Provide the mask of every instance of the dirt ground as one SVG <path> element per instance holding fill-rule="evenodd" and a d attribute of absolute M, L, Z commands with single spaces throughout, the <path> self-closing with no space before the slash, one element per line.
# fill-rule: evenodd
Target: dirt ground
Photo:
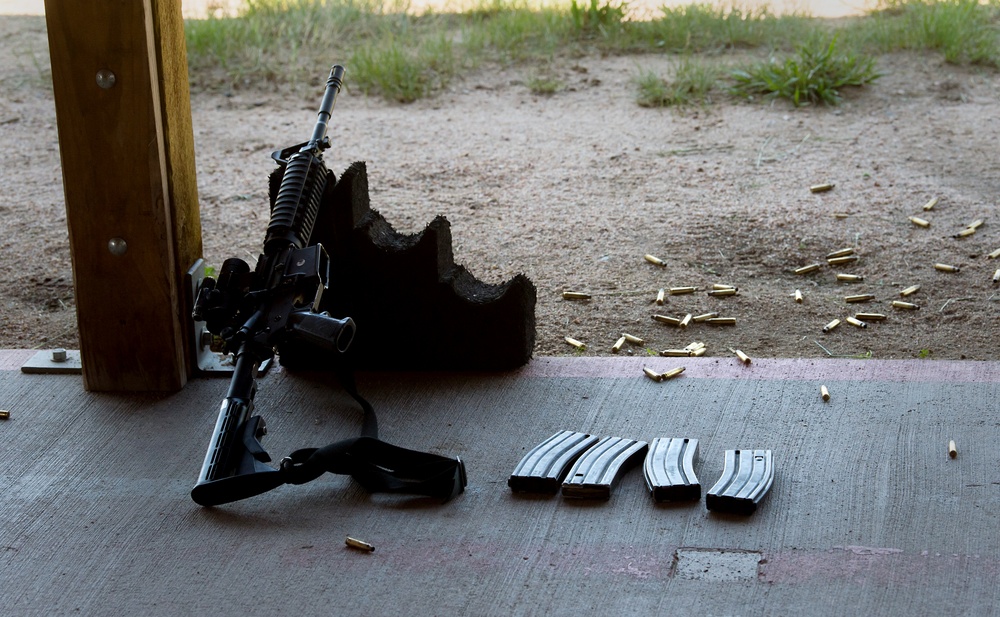
<path fill-rule="evenodd" d="M 626 346 L 622 353 L 644 354 L 703 340 L 710 355 L 729 355 L 732 346 L 754 357 L 868 356 L 878 358 L 997 359 L 1000 298 L 992 279 L 1000 263 L 987 255 L 1000 247 L 1000 221 L 994 216 L 1000 187 L 1000 76 L 995 71 L 954 67 L 929 54 L 880 57 L 881 78 L 874 86 L 850 93 L 840 107 L 793 108 L 785 103 L 719 101 L 703 109 L 647 109 L 636 106 L 633 79 L 640 69 L 669 73 L 670 57 L 581 58 L 558 69 L 567 89 L 551 96 L 534 96 L 526 86 L 527 74 L 517 70 L 483 70 L 431 99 L 404 106 L 363 97 L 347 87 L 337 103 L 327 165 L 338 172 L 357 159 L 368 164 L 372 203 L 400 232 L 416 233 L 438 213 L 452 222 L 456 259 L 484 281 L 497 283 L 523 271 L 538 287 L 536 356 L 575 354 L 606 355 L 623 331 L 645 338 L 645 346 Z M 72 275 L 43 18 L 3 17 L 0 21 L 0 216 L 0 348 L 77 348 Z M 228 256 L 255 257 L 266 228 L 269 152 L 307 139 L 321 93 L 288 97 L 271 90 L 192 94 L 205 258 L 215 266 Z M 713 313 L 736 318 L 735 326 L 692 325 L 685 329 L 656 322 L 651 316 Z M 882 312 L 887 318 L 862 330 L 846 323 L 824 335 L 822 326 L 858 312 Z M 860 260 L 840 267 L 826 266 L 828 252 L 852 246 Z M 921 285 L 908 299 L 921 307 L 916 312 L 892 308 L 901 288 Z M 658 289 L 694 285 L 700 290 L 655 304 Z M 705 291 L 717 282 L 739 287 L 736 296 L 710 298 Z M 976 218 L 985 221 L 973 236 L 953 237 Z M 591 300 L 563 300 L 567 290 L 591 293 Z M 863 274 L 863 282 L 838 282 L 836 273 Z M 873 294 L 872 301 L 848 305 L 846 295 Z M 813 262 L 825 265 L 803 276 L 793 270 Z M 937 271 L 935 262 L 960 266 L 958 274 Z M 568 346 L 565 336 L 587 343 L 586 352 Z M 810 185 L 834 183 L 830 192 L 812 193 Z M 910 223 L 913 214 L 931 221 L 927 229 Z M 647 263 L 645 253 L 662 258 L 665 268 Z M 805 296 L 801 305 L 792 300 L 796 288 Z M 921 208 L 933 198 L 939 199 L 932 211 Z"/>

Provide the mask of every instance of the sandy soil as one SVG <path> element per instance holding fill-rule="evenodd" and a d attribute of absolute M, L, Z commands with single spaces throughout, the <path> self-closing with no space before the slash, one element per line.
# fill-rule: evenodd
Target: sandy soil
<path fill-rule="evenodd" d="M 581 58 L 557 69 L 568 88 L 550 97 L 533 96 L 517 70 L 486 71 L 469 77 L 433 99 L 402 106 L 360 96 L 348 87 L 338 102 L 327 165 L 337 172 L 356 160 L 367 161 L 374 207 L 403 232 L 417 232 L 438 213 L 452 222 L 456 259 L 484 281 L 499 282 L 523 271 L 538 287 L 536 355 L 605 355 L 623 331 L 645 338 L 645 346 L 626 346 L 622 353 L 642 354 L 703 340 L 711 355 L 729 355 L 730 346 L 757 357 L 871 356 L 877 358 L 997 359 L 999 299 L 992 277 L 1000 262 L 987 256 L 1000 246 L 1000 225 L 994 215 L 1000 190 L 1000 77 L 997 72 L 948 66 L 934 56 L 904 55 L 879 58 L 883 79 L 834 108 L 722 101 L 703 109 L 646 109 L 636 106 L 633 79 L 639 68 L 669 72 L 669 57 Z M 0 348 L 78 347 L 70 261 L 43 19 L 4 16 L 0 21 L 0 134 L 4 164 L 0 170 L 0 303 Z M 229 256 L 254 257 L 264 234 L 269 151 L 306 139 L 320 94 L 284 98 L 276 92 L 194 93 L 192 98 L 205 259 L 216 265 Z M 653 313 L 680 317 L 712 311 L 737 319 L 735 326 L 692 325 L 684 330 L 652 320 Z M 883 312 L 888 318 L 863 330 L 845 323 L 825 335 L 822 326 L 857 312 Z M 859 261 L 837 268 L 825 265 L 828 252 L 847 247 L 855 248 Z M 917 284 L 917 312 L 891 308 L 902 288 Z M 659 288 L 697 286 L 700 291 L 654 303 Z M 710 297 L 704 291 L 716 282 L 739 287 L 738 296 Z M 985 221 L 973 236 L 953 237 L 975 218 Z M 590 301 L 563 300 L 566 290 L 590 292 Z M 858 305 L 845 303 L 845 296 L 870 293 L 875 299 Z M 837 282 L 837 272 L 864 275 L 863 283 Z M 825 264 L 817 272 L 801 276 L 793 270 L 813 262 Z M 958 274 L 934 270 L 935 262 L 960 266 Z M 588 344 L 583 353 L 563 341 L 567 335 Z M 649 253 L 667 262 L 662 269 L 643 260 Z M 931 221 L 928 229 L 910 223 L 911 214 Z M 830 192 L 811 193 L 809 186 L 834 183 Z M 932 197 L 939 200 L 933 211 L 921 210 Z M 800 305 L 791 296 L 797 288 L 805 295 Z"/>

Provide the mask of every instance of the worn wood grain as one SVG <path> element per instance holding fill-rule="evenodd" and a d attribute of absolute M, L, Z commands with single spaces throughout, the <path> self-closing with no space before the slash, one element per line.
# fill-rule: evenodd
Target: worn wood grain
<path fill-rule="evenodd" d="M 46 13 L 82 355 L 85 386 L 91 390 L 143 391 L 180 389 L 191 372 L 186 340 L 189 336 L 185 307 L 184 273 L 201 251 L 185 52 L 179 0 L 133 2 L 117 0 L 72 3 L 47 0 Z M 123 239 L 128 248 L 118 256 L 109 251 L 110 239 Z M 97 76 L 100 70 L 114 74 L 114 85 L 101 88 Z"/>

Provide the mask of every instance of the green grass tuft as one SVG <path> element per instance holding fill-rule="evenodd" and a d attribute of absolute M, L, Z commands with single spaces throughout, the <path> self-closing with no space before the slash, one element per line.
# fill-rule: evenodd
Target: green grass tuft
<path fill-rule="evenodd" d="M 636 99 L 637 104 L 643 107 L 656 107 L 685 106 L 693 104 L 706 104 L 710 102 L 710 95 L 716 88 L 722 70 L 718 65 L 704 61 L 694 60 L 690 56 L 685 56 L 675 64 L 673 80 L 668 80 L 650 71 L 641 71 L 635 78 L 638 93 Z"/>
<path fill-rule="evenodd" d="M 828 44 L 813 42 L 801 46 L 795 55 L 781 62 L 775 58 L 757 63 L 733 73 L 735 84 L 733 90 L 737 95 L 751 97 L 755 95 L 763 95 L 770 98 L 786 98 L 796 106 L 815 103 L 838 104 L 841 100 L 840 89 L 851 86 L 860 87 L 877 79 L 879 75 L 876 70 L 874 58 L 861 56 L 849 51 L 843 53 L 837 49 L 835 36 Z"/>

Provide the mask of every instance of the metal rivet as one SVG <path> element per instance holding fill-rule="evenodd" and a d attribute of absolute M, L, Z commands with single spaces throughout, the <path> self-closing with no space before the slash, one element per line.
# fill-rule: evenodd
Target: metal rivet
<path fill-rule="evenodd" d="M 96 81 L 98 86 L 103 89 L 110 89 L 116 84 L 116 76 L 112 71 L 105 69 L 100 69 L 96 75 Z"/>
<path fill-rule="evenodd" d="M 111 253 L 116 256 L 120 256 L 124 255 L 128 248 L 125 240 L 116 236 L 108 241 L 108 248 Z"/>

